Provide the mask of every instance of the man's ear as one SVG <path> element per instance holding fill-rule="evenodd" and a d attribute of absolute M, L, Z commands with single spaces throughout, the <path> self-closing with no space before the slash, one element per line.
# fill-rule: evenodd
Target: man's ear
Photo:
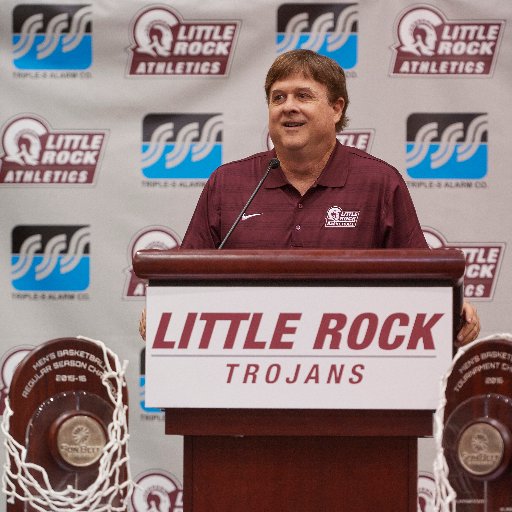
<path fill-rule="evenodd" d="M 335 123 L 337 123 L 341 118 L 343 113 L 343 109 L 345 105 L 345 100 L 341 97 L 340 97 L 332 104 L 334 115 L 335 113 Z"/>

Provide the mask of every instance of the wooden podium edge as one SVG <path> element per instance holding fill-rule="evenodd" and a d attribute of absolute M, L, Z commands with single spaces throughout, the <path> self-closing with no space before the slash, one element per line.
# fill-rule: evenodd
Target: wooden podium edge
<path fill-rule="evenodd" d="M 137 251 L 133 258 L 133 268 L 136 275 L 140 278 L 152 281 L 195 281 L 199 280 L 214 281 L 229 279 L 240 280 L 294 280 L 306 278 L 310 280 L 402 280 L 428 280 L 448 282 L 453 286 L 461 286 L 465 268 L 465 258 L 463 252 L 457 249 L 423 249 L 325 250 L 296 249 L 292 250 L 257 250 L 253 251 L 241 250 L 203 250 L 199 251 L 177 249 L 173 250 L 145 250 Z"/>

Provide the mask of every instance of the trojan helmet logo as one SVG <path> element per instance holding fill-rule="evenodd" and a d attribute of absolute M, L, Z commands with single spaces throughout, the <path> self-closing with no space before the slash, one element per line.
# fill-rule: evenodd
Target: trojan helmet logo
<path fill-rule="evenodd" d="M 429 75 L 438 76 L 483 76 L 492 74 L 504 25 L 504 21 L 472 20 L 464 22 L 447 21 L 442 12 L 428 5 L 419 5 L 408 9 L 399 16 L 395 25 L 396 43 L 392 48 L 393 54 L 391 74 L 403 76 Z"/>
<path fill-rule="evenodd" d="M 146 249 L 167 250 L 175 248 L 180 246 L 180 239 L 173 231 L 166 227 L 162 226 L 149 226 L 139 231 L 131 240 L 128 252 L 128 259 L 130 264 L 137 251 Z M 131 265 L 124 271 L 127 276 L 124 295 L 124 298 L 144 298 L 146 293 L 146 281 L 136 276 L 133 271 L 133 267 Z"/>
<path fill-rule="evenodd" d="M 407 120 L 407 132 L 406 155 L 407 174 L 413 179 L 480 179 L 486 176 L 488 168 L 488 116 L 484 113 L 432 113 L 424 114 L 416 113 L 409 116 Z"/>
<path fill-rule="evenodd" d="M 149 55 L 153 57 L 170 57 L 173 40 L 172 28 L 179 24 L 179 20 L 170 10 L 163 8 L 155 8 L 146 11 L 140 15 L 134 27 L 133 36 L 136 44 L 135 49 L 137 53 Z"/>
<path fill-rule="evenodd" d="M 6 126 L 2 135 L 2 144 L 4 152 L 2 160 L 7 164 L 16 164 L 21 167 L 24 166 L 34 166 L 38 165 L 41 159 L 42 145 L 42 140 L 49 134 L 49 129 L 44 120 L 33 117 L 22 117 L 16 119 L 11 123 Z"/>
<path fill-rule="evenodd" d="M 435 488 L 435 480 L 433 475 L 427 472 L 420 472 L 418 476 L 418 512 L 434 512 L 436 491 Z"/>
<path fill-rule="evenodd" d="M 435 10 L 428 8 L 416 8 L 407 12 L 401 19 L 398 26 L 398 35 L 400 42 L 399 48 L 403 52 L 412 54 L 418 57 L 423 56 L 431 56 L 435 55 L 438 38 L 438 29 L 444 22 L 442 15 Z"/>
<path fill-rule="evenodd" d="M 223 123 L 221 114 L 148 114 L 143 121 L 142 164 L 142 170 L 145 177 L 151 179 L 181 179 L 185 178 L 200 179 L 206 179 L 222 162 L 222 133 Z"/>
<path fill-rule="evenodd" d="M 338 62 L 342 68 L 347 70 L 355 67 L 357 63 L 357 27 L 358 13 L 357 4 L 319 4 L 312 3 L 308 4 L 282 4 L 278 10 L 276 43 L 278 54 L 295 49 L 308 49 L 329 57 Z"/>
<path fill-rule="evenodd" d="M 92 5 L 75 5 L 51 4 L 43 5 L 28 4 L 18 5 L 13 9 L 13 32 L 12 36 L 14 64 L 18 69 L 31 70 L 81 70 L 89 68 L 92 62 Z"/>
<path fill-rule="evenodd" d="M 131 76 L 163 76 L 167 75 L 192 76 L 226 76 L 229 72 L 229 68 L 241 22 L 209 20 L 198 22 L 184 22 L 176 11 L 160 6 L 153 6 L 138 12 L 131 25 L 131 45 L 128 49 L 130 56 L 127 73 Z"/>
<path fill-rule="evenodd" d="M 73 226 L 21 225 L 15 227 L 12 232 L 12 241 L 11 274 L 13 287 L 20 291 L 30 291 L 34 292 L 51 291 L 72 292 L 85 290 L 89 287 L 90 273 L 89 249 L 90 241 L 90 226 Z"/>
<path fill-rule="evenodd" d="M 140 474 L 135 479 L 135 488 L 131 498 L 131 508 L 132 512 L 183 512 L 183 493 L 181 485 L 175 476 L 163 470 L 150 470 Z"/>
<path fill-rule="evenodd" d="M 432 249 L 447 248 L 457 248 L 464 252 L 466 260 L 466 266 L 464 278 L 464 296 L 473 300 L 492 300 L 505 250 L 505 243 L 498 242 L 494 243 L 471 243 L 447 242 L 443 235 L 434 229 L 429 227 L 423 227 L 423 233 L 428 244 Z"/>
<path fill-rule="evenodd" d="M 3 153 L 0 153 L 0 185 L 44 185 L 90 185 L 94 183 L 97 168 L 102 156 L 106 133 L 102 131 L 71 131 L 53 130 L 44 119 L 34 115 L 21 115 L 5 124 L 1 137 Z"/>

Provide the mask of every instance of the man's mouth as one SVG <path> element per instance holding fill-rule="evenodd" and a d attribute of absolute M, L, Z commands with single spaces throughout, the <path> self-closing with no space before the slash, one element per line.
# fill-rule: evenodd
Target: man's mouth
<path fill-rule="evenodd" d="M 304 125 L 306 123 L 302 122 L 284 122 L 283 125 L 288 128 L 299 127 Z"/>

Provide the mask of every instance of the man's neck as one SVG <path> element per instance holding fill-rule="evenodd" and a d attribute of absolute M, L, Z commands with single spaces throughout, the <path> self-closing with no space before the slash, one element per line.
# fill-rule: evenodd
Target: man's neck
<path fill-rule="evenodd" d="M 334 141 L 332 145 L 325 151 L 321 154 L 313 157 L 304 155 L 297 152 L 277 152 L 277 156 L 280 162 L 280 166 L 288 181 L 292 185 L 303 195 L 314 185 L 324 169 L 335 147 L 336 141 Z"/>

